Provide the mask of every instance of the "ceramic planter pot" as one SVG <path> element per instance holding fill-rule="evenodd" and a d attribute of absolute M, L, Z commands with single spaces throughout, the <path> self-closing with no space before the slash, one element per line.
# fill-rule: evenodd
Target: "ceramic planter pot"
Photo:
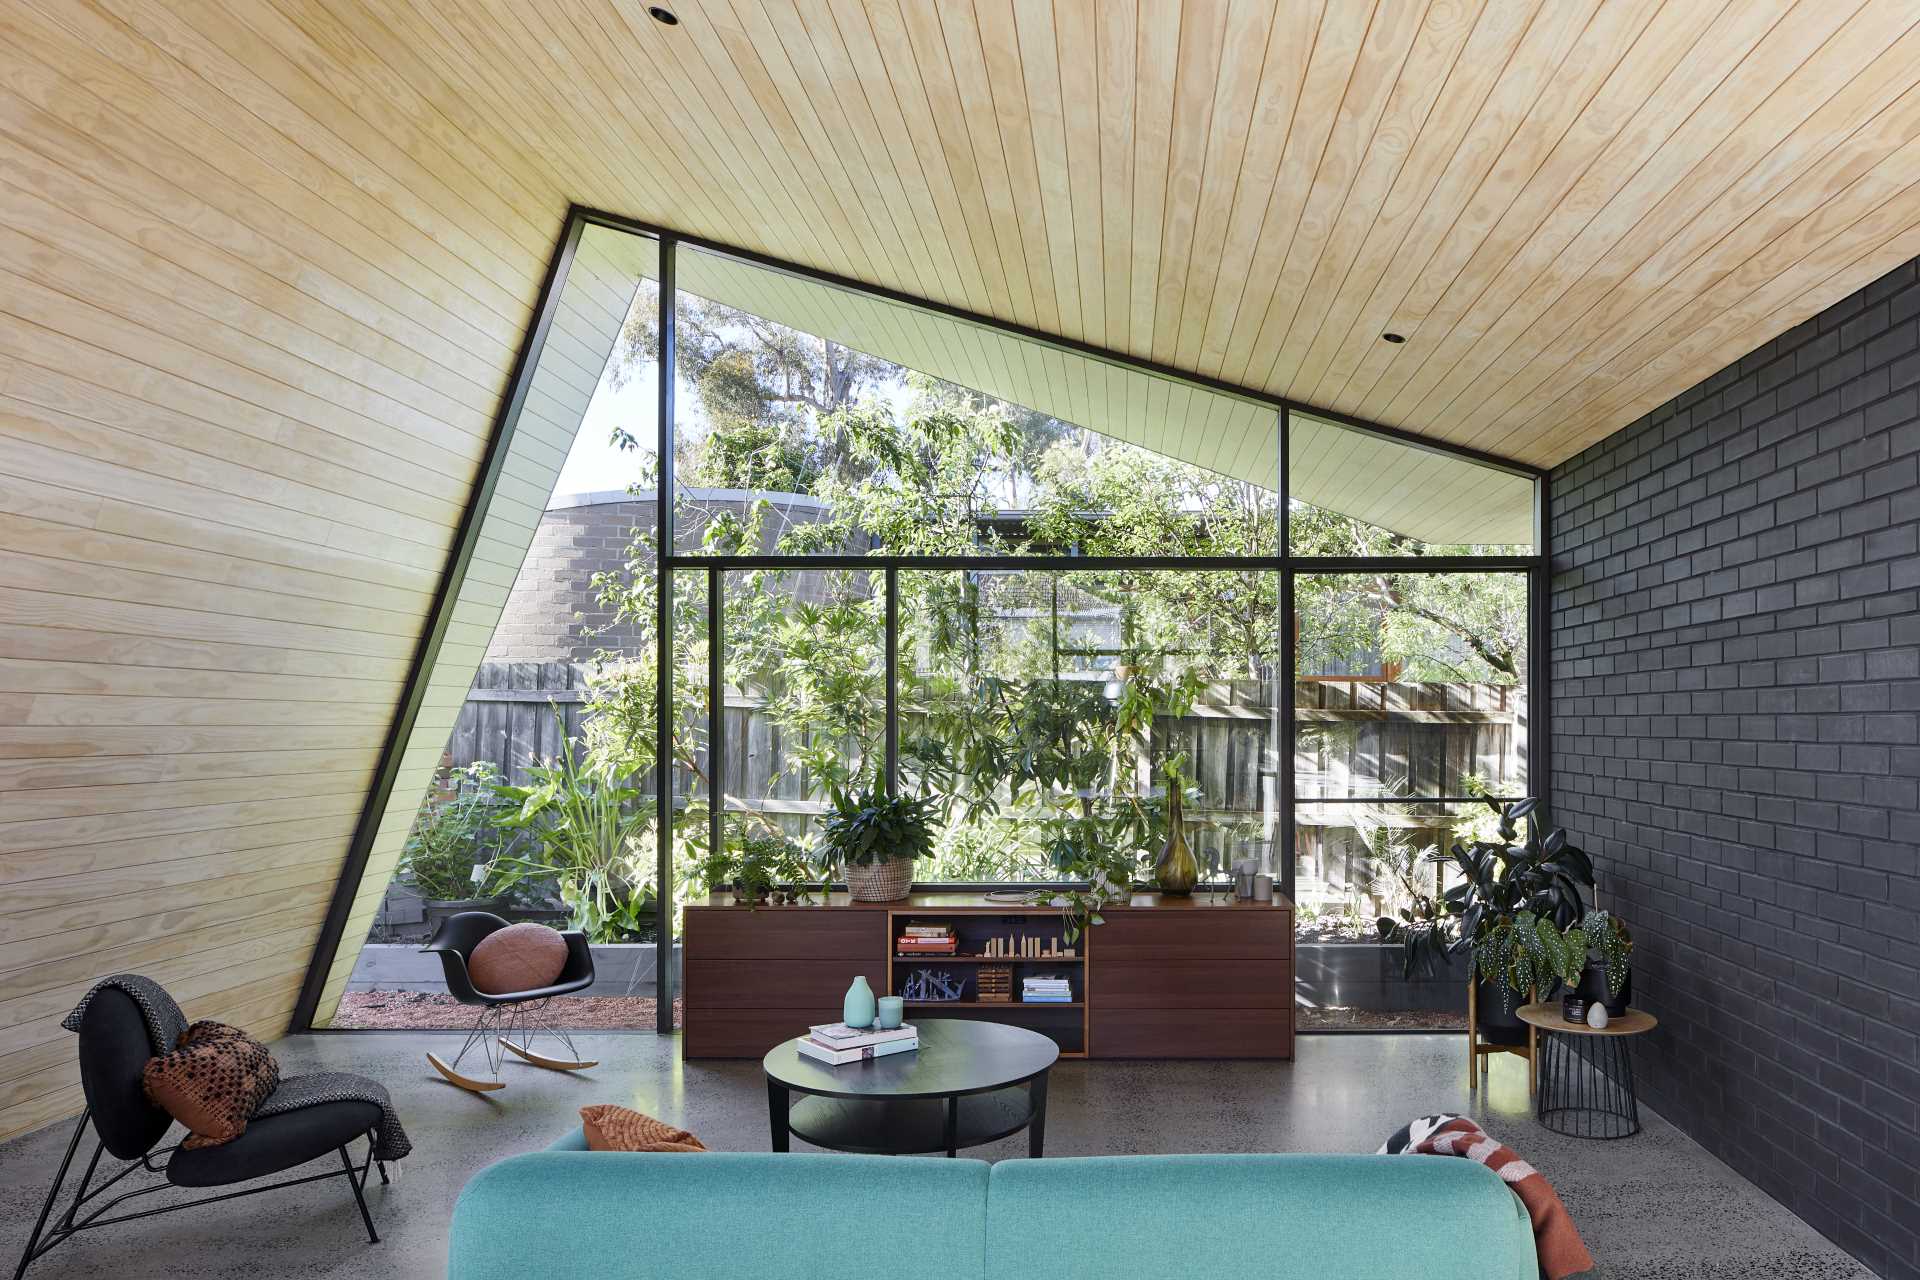
<path fill-rule="evenodd" d="M 1620 1018 L 1626 1014 L 1632 995 L 1632 976 L 1630 970 L 1624 978 L 1618 996 L 1609 999 L 1608 982 L 1608 967 L 1605 959 L 1590 959 L 1582 972 L 1578 985 L 1563 996 L 1563 1015 L 1571 1022 L 1584 1021 L 1587 1009 L 1594 1003 L 1604 1004 L 1610 1018 Z"/>
<path fill-rule="evenodd" d="M 872 902 L 892 902 L 907 896 L 911 886 L 913 865 L 913 859 L 892 859 L 875 863 L 860 865 L 847 865 L 844 870 L 850 897 L 857 901 Z"/>
<path fill-rule="evenodd" d="M 1490 1043 L 1504 1045 L 1524 1045 L 1528 1038 L 1528 1025 L 1518 1018 L 1516 1010 L 1526 1002 L 1525 994 L 1517 991 L 1512 993 L 1510 1008 L 1504 1000 L 1499 987 L 1476 976 L 1473 980 L 1475 1017 L 1481 1040 Z"/>

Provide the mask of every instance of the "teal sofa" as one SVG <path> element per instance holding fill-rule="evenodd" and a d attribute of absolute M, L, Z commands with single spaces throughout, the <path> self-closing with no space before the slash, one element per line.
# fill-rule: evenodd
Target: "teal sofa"
<path fill-rule="evenodd" d="M 601 1280 L 897 1280 L 911 1275 L 950 1280 L 1146 1280 L 1152 1276 L 1192 1280 L 1538 1280 L 1532 1232 L 1517 1199 L 1495 1173 L 1468 1159 L 1418 1156 L 1210 1155 L 978 1160 L 810 1154 L 644 1154 L 587 1152 L 577 1132 L 546 1151 L 507 1158 L 477 1173 L 459 1196 L 451 1227 L 449 1280 L 524 1280 L 536 1276 L 592 1277 Z"/>

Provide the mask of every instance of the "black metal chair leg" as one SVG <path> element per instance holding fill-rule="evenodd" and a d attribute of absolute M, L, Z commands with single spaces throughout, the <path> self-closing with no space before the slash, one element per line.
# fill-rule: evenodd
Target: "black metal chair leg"
<path fill-rule="evenodd" d="M 351 1187 L 371 1243 L 379 1244 L 379 1237 L 375 1228 L 362 1190 L 361 1180 L 357 1175 L 346 1147 L 342 1146 L 339 1151 L 348 1183 Z"/>
<path fill-rule="evenodd" d="M 35 1257 L 35 1252 L 57 1199 L 60 1190 L 90 1119 L 90 1110 L 84 1110 L 77 1122 L 67 1150 L 54 1179 L 33 1229 L 29 1236 L 20 1261 L 16 1269 L 14 1280 L 20 1280 Z"/>

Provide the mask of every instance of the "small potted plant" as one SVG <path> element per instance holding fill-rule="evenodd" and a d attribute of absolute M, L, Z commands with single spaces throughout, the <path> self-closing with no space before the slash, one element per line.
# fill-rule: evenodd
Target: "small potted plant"
<path fill-rule="evenodd" d="M 728 837 L 723 848 L 707 856 L 701 863 L 702 876 L 710 888 L 729 888 L 734 896 L 734 905 L 754 907 L 765 904 L 775 894 L 782 877 L 791 878 L 795 869 L 805 862 L 797 843 L 777 833 L 752 832 Z"/>
<path fill-rule="evenodd" d="M 852 898 L 857 901 L 888 902 L 905 897 L 911 886 L 914 860 L 931 854 L 934 803 L 924 798 L 888 794 L 877 783 L 838 798 L 823 824 L 822 856 L 841 867 Z"/>
<path fill-rule="evenodd" d="M 1631 997 L 1631 959 L 1634 941 L 1625 925 L 1605 909 L 1594 909 L 1578 924 L 1566 930 L 1566 952 L 1582 961 L 1575 978 L 1569 982 L 1563 1000 L 1563 1016 L 1570 1022 L 1584 1021 L 1591 1004 L 1602 1003 L 1611 1019 L 1625 1016 Z"/>

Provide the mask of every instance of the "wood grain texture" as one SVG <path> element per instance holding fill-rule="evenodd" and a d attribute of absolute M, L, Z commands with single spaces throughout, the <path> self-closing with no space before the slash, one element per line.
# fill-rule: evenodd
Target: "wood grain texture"
<path fill-rule="evenodd" d="M 0 1004 L 24 980 L 38 1021 L 114 967 L 174 966 L 231 920 L 281 920 L 260 942 L 299 954 L 312 942 L 321 894 L 191 899 L 230 878 L 268 887 L 343 852 L 568 203 L 590 205 L 1538 465 L 1561 460 L 1920 250 L 1920 10 L 1896 0 L 1407 0 L 1180 0 L 1134 5 L 884 0 L 686 0 L 672 29 L 622 0 L 406 0 L 18 0 L 0 14 L 0 882 L 45 885 L 0 904 Z M 586 301 L 484 530 L 482 554 L 420 724 L 350 929 L 365 921 L 565 446 L 619 287 Z M 233 961 L 193 993 L 188 1011 L 279 1032 L 295 985 Z M 73 1106 L 70 1071 L 0 1052 L 0 1137 Z M 1075 380 L 1067 407 L 1142 429 L 1187 403 L 1112 377 Z M 1224 416 L 1195 431 L 1226 460 L 1239 424 Z M 120 911 L 147 891 L 168 896 L 144 924 Z"/>

